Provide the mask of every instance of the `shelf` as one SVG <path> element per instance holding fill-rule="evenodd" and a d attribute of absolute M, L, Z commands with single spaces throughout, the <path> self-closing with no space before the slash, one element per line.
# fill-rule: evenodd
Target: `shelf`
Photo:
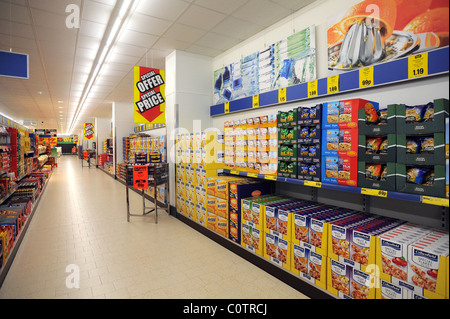
<path fill-rule="evenodd" d="M 422 79 L 425 77 L 414 78 L 410 79 L 408 75 L 408 57 L 407 57 L 379 64 L 373 66 L 374 85 L 367 87 L 360 87 L 360 82 L 359 78 L 360 70 L 351 71 L 346 73 L 339 74 L 339 91 L 335 93 L 328 93 L 328 79 L 332 77 L 317 79 L 318 94 L 311 97 L 308 96 L 308 83 L 303 83 L 285 88 L 285 101 L 280 104 L 279 94 L 280 90 L 269 91 L 258 95 L 259 103 L 255 105 L 253 103 L 253 96 L 231 101 L 226 105 L 225 103 L 216 105 L 210 107 L 210 115 L 212 117 L 264 107 L 275 105 L 280 105 L 292 102 L 327 96 L 335 95 L 356 90 L 362 90 L 384 85 L 413 80 Z M 449 46 L 424 53 L 428 55 L 428 77 L 449 72 Z"/>
<path fill-rule="evenodd" d="M 296 179 L 282 177 L 278 177 L 273 175 L 264 175 L 244 172 L 235 170 L 223 169 L 223 173 L 267 180 L 312 187 L 341 191 L 364 195 L 393 199 L 402 200 L 438 206 L 449 207 L 449 200 L 445 198 L 439 198 L 406 193 L 381 190 L 376 190 L 357 187 L 324 183 L 307 181 Z"/>
<path fill-rule="evenodd" d="M 13 187 L 12 185 L 12 188 L 4 197 L 0 199 L 0 205 L 4 203 L 18 188 L 18 185 L 16 184 L 15 183 Z"/>

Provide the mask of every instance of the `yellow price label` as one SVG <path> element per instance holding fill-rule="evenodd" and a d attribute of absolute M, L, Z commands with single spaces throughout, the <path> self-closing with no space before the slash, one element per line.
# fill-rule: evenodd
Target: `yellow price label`
<path fill-rule="evenodd" d="M 264 178 L 264 179 L 273 181 L 277 181 L 277 176 L 270 175 L 266 175 Z"/>
<path fill-rule="evenodd" d="M 432 197 L 428 196 L 423 196 L 422 199 L 422 203 L 427 204 L 449 207 L 449 201 L 448 199 Z"/>
<path fill-rule="evenodd" d="M 314 97 L 318 96 L 318 81 L 316 80 L 314 81 L 312 81 L 308 82 L 308 98 Z"/>
<path fill-rule="evenodd" d="M 420 54 L 408 57 L 408 78 L 416 78 L 428 75 L 428 53 L 423 53 L 421 54 Z"/>
<path fill-rule="evenodd" d="M 374 70 L 373 66 L 371 67 L 364 68 L 359 70 L 359 84 L 360 88 L 369 87 L 374 85 Z"/>
<path fill-rule="evenodd" d="M 335 75 L 327 78 L 327 93 L 329 94 L 338 93 L 339 91 L 339 75 Z"/>
<path fill-rule="evenodd" d="M 235 175 L 239 175 L 239 172 L 234 170 L 232 170 L 231 169 L 230 174 Z"/>
<path fill-rule="evenodd" d="M 287 102 L 287 95 L 286 90 L 287 92 L 286 88 L 281 88 L 280 90 L 279 88 L 278 95 L 278 101 L 279 103 L 283 103 Z"/>
<path fill-rule="evenodd" d="M 259 101 L 259 95 L 253 95 L 252 100 L 252 107 L 254 108 L 258 108 L 260 106 Z"/>
<path fill-rule="evenodd" d="M 320 182 L 308 181 L 304 181 L 304 185 L 307 186 L 313 187 L 320 188 L 322 187 L 322 183 Z"/>
<path fill-rule="evenodd" d="M 247 173 L 247 177 L 258 178 L 258 175 L 255 173 Z"/>
<path fill-rule="evenodd" d="M 375 196 L 380 197 L 387 198 L 388 192 L 384 190 L 379 190 L 363 188 L 361 190 L 361 194 L 366 195 Z"/>
<path fill-rule="evenodd" d="M 227 102 L 224 104 L 224 113 L 227 114 L 231 111 L 230 110 L 229 104 L 231 103 Z"/>

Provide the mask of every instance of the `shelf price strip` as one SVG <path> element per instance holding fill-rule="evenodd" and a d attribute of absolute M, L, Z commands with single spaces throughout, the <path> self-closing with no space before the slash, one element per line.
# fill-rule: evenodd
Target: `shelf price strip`
<path fill-rule="evenodd" d="M 335 75 L 327 78 L 327 94 L 339 93 L 339 75 Z"/>
<path fill-rule="evenodd" d="M 314 81 L 312 81 L 308 82 L 308 98 L 314 97 L 318 96 L 318 81 L 316 80 Z"/>
<path fill-rule="evenodd" d="M 287 92 L 286 88 L 281 88 L 280 90 L 279 88 L 278 95 L 278 101 L 279 103 L 283 103 L 287 102 L 287 96 L 286 92 Z"/>
<path fill-rule="evenodd" d="M 449 201 L 448 199 L 432 197 L 428 196 L 423 196 L 422 199 L 422 203 L 427 204 L 449 207 Z"/>
<path fill-rule="evenodd" d="M 416 78 L 428 75 L 428 52 L 408 57 L 408 77 L 409 79 Z"/>
<path fill-rule="evenodd" d="M 259 95 L 253 95 L 252 98 L 252 108 L 258 108 L 260 106 L 259 101 Z"/>
<path fill-rule="evenodd" d="M 373 189 L 361 188 L 361 194 L 363 195 L 367 195 L 380 197 L 387 198 L 388 194 L 388 192 L 384 190 L 377 190 Z"/>

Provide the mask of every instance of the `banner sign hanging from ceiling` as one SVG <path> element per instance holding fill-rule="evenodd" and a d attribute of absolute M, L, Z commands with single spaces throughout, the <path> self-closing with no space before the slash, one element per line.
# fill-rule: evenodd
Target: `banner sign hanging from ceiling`
<path fill-rule="evenodd" d="M 84 126 L 84 140 L 90 141 L 94 140 L 95 136 L 94 124 L 92 123 L 85 123 Z"/>
<path fill-rule="evenodd" d="M 24 54 L 4 51 L 0 51 L 0 76 L 10 77 L 24 79 L 29 79 L 29 54 Z"/>
<path fill-rule="evenodd" d="M 134 118 L 135 124 L 165 124 L 165 72 L 162 70 L 150 68 L 135 66 L 134 71 Z"/>

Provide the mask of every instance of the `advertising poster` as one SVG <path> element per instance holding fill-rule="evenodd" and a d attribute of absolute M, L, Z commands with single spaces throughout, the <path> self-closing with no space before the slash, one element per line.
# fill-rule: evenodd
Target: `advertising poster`
<path fill-rule="evenodd" d="M 87 141 L 93 141 L 95 137 L 95 133 L 94 124 L 92 123 L 85 123 L 84 126 L 84 140 Z"/>
<path fill-rule="evenodd" d="M 340 13 L 329 18 L 327 25 L 328 65 L 331 74 L 335 74 L 341 71 L 348 71 L 365 67 L 414 54 L 420 53 L 449 45 L 449 1 L 435 0 L 366 0 L 359 2 Z"/>
<path fill-rule="evenodd" d="M 316 79 L 315 25 L 307 28 L 271 45 L 260 51 L 249 55 L 240 60 L 225 66 L 219 69 L 214 72 L 214 103 L 219 104 L 246 97 L 294 85 L 311 81 Z"/>
<path fill-rule="evenodd" d="M 134 120 L 135 124 L 165 124 L 165 71 L 151 68 L 135 66 L 134 71 Z"/>
<path fill-rule="evenodd" d="M 78 144 L 79 141 L 78 136 L 79 135 L 73 135 L 73 143 Z"/>
<path fill-rule="evenodd" d="M 149 185 L 148 184 L 148 166 L 133 166 L 133 187 L 136 189 L 148 189 Z"/>

